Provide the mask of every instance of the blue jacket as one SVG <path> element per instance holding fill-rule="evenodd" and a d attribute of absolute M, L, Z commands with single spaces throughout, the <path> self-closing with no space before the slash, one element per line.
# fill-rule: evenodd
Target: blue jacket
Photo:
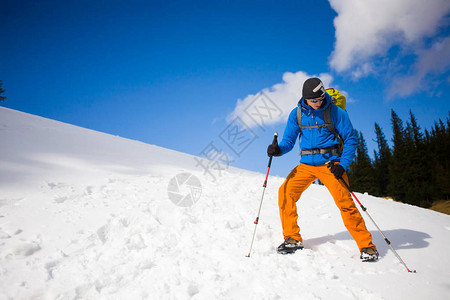
<path fill-rule="evenodd" d="M 319 109 L 315 110 L 305 103 L 302 97 L 297 105 L 301 107 L 302 113 L 302 126 L 311 126 L 324 124 L 323 110 L 328 106 L 331 105 L 330 115 L 336 131 L 343 140 L 344 144 L 343 152 L 341 156 L 334 156 L 330 154 L 318 154 L 302 155 L 300 163 L 314 166 L 323 165 L 328 161 L 339 161 L 339 163 L 346 171 L 355 157 L 355 152 L 358 142 L 357 136 L 346 111 L 331 103 L 331 97 L 326 92 L 326 97 L 323 104 Z M 303 129 L 301 134 L 300 147 L 303 150 L 320 149 L 334 146 L 339 144 L 339 140 L 325 127 L 321 128 Z M 291 112 L 284 132 L 282 141 L 278 144 L 283 155 L 292 150 L 300 133 L 300 128 L 297 122 L 297 108 L 294 108 Z"/>

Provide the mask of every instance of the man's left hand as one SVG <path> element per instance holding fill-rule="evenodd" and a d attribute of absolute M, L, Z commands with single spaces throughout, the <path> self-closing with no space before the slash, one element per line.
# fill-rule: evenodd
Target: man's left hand
<path fill-rule="evenodd" d="M 329 166 L 331 173 L 333 173 L 336 179 L 342 179 L 342 177 L 345 172 L 344 168 L 339 164 L 332 164 L 334 165 L 329 165 Z"/>

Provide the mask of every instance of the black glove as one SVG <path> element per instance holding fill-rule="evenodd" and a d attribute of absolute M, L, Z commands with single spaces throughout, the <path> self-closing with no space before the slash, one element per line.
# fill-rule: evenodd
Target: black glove
<path fill-rule="evenodd" d="M 278 145 L 278 143 L 274 143 L 276 144 L 270 144 L 267 149 L 267 153 L 269 157 L 272 156 L 281 156 L 282 152 Z"/>
<path fill-rule="evenodd" d="M 333 165 L 328 165 L 328 169 L 329 167 L 332 174 L 333 173 L 336 179 L 342 179 L 342 177 L 345 172 L 344 168 L 339 164 L 331 164 Z"/>

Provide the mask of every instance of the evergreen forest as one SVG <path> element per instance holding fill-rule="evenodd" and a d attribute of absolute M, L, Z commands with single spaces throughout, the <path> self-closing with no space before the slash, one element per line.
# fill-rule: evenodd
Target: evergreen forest
<path fill-rule="evenodd" d="M 374 159 L 371 159 L 368 153 L 367 145 L 362 133 L 357 131 L 358 141 L 356 156 L 348 172 L 350 182 L 352 190 L 380 197 L 389 197 L 401 202 L 427 208 L 431 207 L 436 201 L 449 200 L 450 192 L 449 156 L 450 152 L 450 118 L 445 122 L 440 119 L 436 121 L 430 131 L 421 129 L 414 115 L 411 111 L 406 126 L 393 109 L 391 113 L 392 135 L 392 146 L 391 148 L 379 124 L 375 123 L 375 132 L 378 149 L 374 151 Z"/>

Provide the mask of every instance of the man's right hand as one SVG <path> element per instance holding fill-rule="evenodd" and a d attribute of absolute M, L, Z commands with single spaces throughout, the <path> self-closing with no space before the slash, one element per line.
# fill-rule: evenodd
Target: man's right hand
<path fill-rule="evenodd" d="M 269 157 L 274 156 L 281 156 L 282 154 L 282 152 L 278 145 L 278 143 L 274 144 L 270 144 L 267 149 L 267 153 Z"/>

